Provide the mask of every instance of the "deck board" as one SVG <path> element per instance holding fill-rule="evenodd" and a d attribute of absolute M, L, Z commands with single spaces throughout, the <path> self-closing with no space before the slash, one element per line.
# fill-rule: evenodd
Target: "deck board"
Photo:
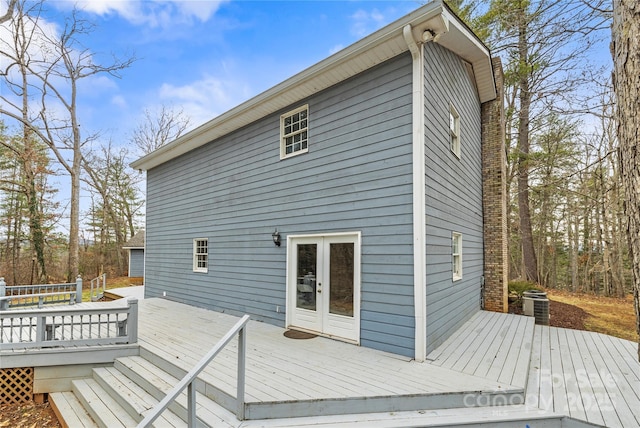
<path fill-rule="evenodd" d="M 498 313 L 481 311 L 468 321 L 441 346 L 428 355 L 427 359 L 431 364 L 441 367 L 448 368 L 481 378 L 492 380 L 524 389 L 526 382 L 532 343 L 534 322 L 532 318 Z"/>
<path fill-rule="evenodd" d="M 536 326 L 528 382 L 526 404 L 588 422 L 609 427 L 640 426 L 640 365 L 628 351 L 631 342 L 598 333 L 542 326 Z"/>
<path fill-rule="evenodd" d="M 489 362 L 486 372 L 490 366 L 490 361 L 497 350 L 500 343 L 495 337 L 492 339 L 488 338 L 483 334 L 477 334 L 475 342 L 478 344 L 470 349 L 478 349 L 474 352 L 465 352 L 462 354 L 468 358 L 460 358 L 460 362 L 465 364 L 457 364 L 452 367 L 454 369 L 461 369 L 461 371 L 479 376 L 483 376 L 480 367 Z M 494 316 L 486 320 L 478 319 L 479 322 L 484 321 L 486 326 L 497 331 L 501 331 L 507 323 L 508 319 L 504 317 L 498 317 Z"/>
<path fill-rule="evenodd" d="M 480 311 L 428 356 L 426 363 L 418 363 L 404 357 L 320 337 L 307 340 L 289 339 L 283 336 L 284 329 L 251 320 L 247 326 L 246 401 L 258 415 L 269 415 L 269 405 L 290 408 L 298 415 L 304 414 L 299 404 L 310 403 L 316 410 L 324 406 L 342 407 L 342 412 L 367 414 L 371 421 L 384 419 L 374 403 L 410 401 L 419 407 L 429 402 L 447 406 L 469 393 L 498 394 L 502 392 L 513 394 L 524 393 L 524 408 L 538 410 L 541 415 L 559 414 L 596 424 L 614 427 L 640 426 L 640 365 L 637 361 L 634 343 L 602 334 L 535 325 L 532 317 Z M 145 299 L 139 303 L 138 341 L 146 355 L 153 355 L 185 373 L 192 368 L 237 321 L 237 317 L 193 307 L 163 299 Z M 236 381 L 237 345 L 233 340 L 200 375 L 200 379 L 231 397 L 235 396 Z M 464 408 L 470 418 L 479 417 L 485 410 Z M 359 417 L 338 417 L 339 411 L 333 420 L 352 421 Z M 311 426 L 321 420 L 305 419 Z M 161 371 L 148 376 L 162 376 Z"/>
<path fill-rule="evenodd" d="M 512 389 L 510 385 L 474 376 L 429 364 L 417 363 L 398 356 L 320 337 L 306 340 L 295 340 L 284 337 L 282 329 L 271 325 L 250 321 L 247 330 L 247 401 L 262 402 L 310 399 L 336 399 L 354 397 L 393 396 L 474 391 L 508 391 Z M 161 299 L 147 299 L 140 302 L 139 340 L 142 346 L 181 366 L 185 370 L 189 370 L 235 322 L 235 317 L 195 308 L 187 311 L 177 309 L 183 305 Z M 230 395 L 235 395 L 236 357 L 236 346 L 233 341 L 205 370 L 201 377 Z M 189 324 L 188 334 L 182 327 Z M 168 319 L 167 311 L 175 315 Z"/>

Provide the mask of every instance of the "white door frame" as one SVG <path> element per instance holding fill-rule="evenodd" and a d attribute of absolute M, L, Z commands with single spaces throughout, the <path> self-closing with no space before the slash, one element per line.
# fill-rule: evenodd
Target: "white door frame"
<path fill-rule="evenodd" d="M 361 262 L 361 232 L 355 231 L 353 232 L 325 233 L 287 236 L 286 285 L 286 327 L 310 331 L 317 334 L 336 338 L 350 342 L 360 344 L 360 338 Z M 318 242 L 324 242 L 325 238 L 329 242 L 354 242 L 354 296 L 353 319 L 328 313 L 329 289 L 319 296 L 326 302 L 324 313 L 320 314 L 325 324 L 322 332 L 294 324 L 294 311 L 298 310 L 296 306 L 297 290 L 296 286 L 297 280 L 296 263 L 293 263 L 297 241 Z M 318 259 L 323 259 L 325 254 L 321 254 Z M 320 252 L 325 251 L 319 247 Z M 323 267 L 318 266 L 318 271 Z M 317 275 L 322 273 L 316 271 Z M 327 266 L 328 262 L 323 264 Z"/>

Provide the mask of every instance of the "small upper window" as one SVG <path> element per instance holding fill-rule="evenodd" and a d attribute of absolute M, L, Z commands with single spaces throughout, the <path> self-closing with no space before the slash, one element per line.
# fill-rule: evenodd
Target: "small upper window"
<path fill-rule="evenodd" d="M 462 279 L 462 234 L 454 232 L 452 234 L 452 277 L 453 281 Z"/>
<path fill-rule="evenodd" d="M 205 273 L 208 272 L 208 239 L 194 239 L 193 244 L 193 272 L 201 272 Z"/>
<path fill-rule="evenodd" d="M 451 104 L 449 115 L 449 124 L 450 146 L 451 150 L 459 159 L 461 155 L 460 138 L 460 116 L 455 108 Z"/>
<path fill-rule="evenodd" d="M 308 152 L 308 104 L 281 116 L 281 142 L 280 155 L 281 159 L 299 154 Z"/>

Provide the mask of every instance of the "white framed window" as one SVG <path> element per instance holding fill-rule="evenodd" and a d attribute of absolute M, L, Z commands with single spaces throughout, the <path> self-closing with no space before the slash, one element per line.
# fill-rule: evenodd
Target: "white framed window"
<path fill-rule="evenodd" d="M 456 281 L 462 279 L 462 234 L 456 232 L 452 232 L 452 277 L 453 281 Z"/>
<path fill-rule="evenodd" d="M 460 116 L 459 114 L 453 105 L 450 105 L 449 118 L 450 149 L 459 159 L 461 155 L 460 130 Z"/>
<path fill-rule="evenodd" d="M 282 159 L 308 152 L 308 105 L 305 105 L 282 115 L 280 121 L 281 129 L 280 158 Z"/>
<path fill-rule="evenodd" d="M 193 240 L 193 271 L 207 273 L 208 271 L 208 238 L 198 238 Z"/>

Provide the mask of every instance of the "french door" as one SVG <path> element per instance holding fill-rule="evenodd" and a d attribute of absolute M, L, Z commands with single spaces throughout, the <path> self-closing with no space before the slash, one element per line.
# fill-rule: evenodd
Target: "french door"
<path fill-rule="evenodd" d="M 360 311 L 360 233 L 299 236 L 289 236 L 287 250 L 287 323 L 289 327 L 315 332 L 323 335 L 336 337 L 359 343 Z"/>

